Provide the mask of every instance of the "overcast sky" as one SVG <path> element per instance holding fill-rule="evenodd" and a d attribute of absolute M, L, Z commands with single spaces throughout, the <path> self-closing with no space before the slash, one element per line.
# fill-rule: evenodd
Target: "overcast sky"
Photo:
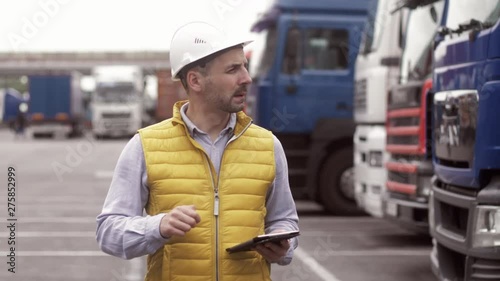
<path fill-rule="evenodd" d="M 165 51 L 169 49 L 170 40 L 176 27 L 183 23 L 195 20 L 205 20 L 224 27 L 231 33 L 241 32 L 250 34 L 249 30 L 256 17 L 271 4 L 273 0 L 180 0 L 176 1 L 166 0 L 19 0 L 0 1 L 0 10 L 2 14 L 0 18 L 0 52 L 24 51 L 35 52 L 82 51 L 140 51 L 156 50 Z"/>

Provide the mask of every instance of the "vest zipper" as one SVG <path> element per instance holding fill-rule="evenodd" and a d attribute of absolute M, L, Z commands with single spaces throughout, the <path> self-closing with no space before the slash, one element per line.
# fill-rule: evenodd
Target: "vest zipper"
<path fill-rule="evenodd" d="M 219 237 L 218 239 L 219 225 L 218 219 L 219 213 L 219 201 L 218 186 L 215 185 L 212 168 L 210 161 L 207 154 L 205 153 L 204 152 L 206 162 L 208 166 L 210 173 L 211 178 L 212 186 L 214 190 L 214 214 L 216 222 L 215 238 L 216 242 L 216 256 L 215 254 L 216 260 L 216 281 L 220 280 L 219 279 L 219 244 Z"/>
<path fill-rule="evenodd" d="M 219 279 L 219 234 L 219 218 L 218 220 L 219 212 L 219 197 L 218 188 L 215 188 L 214 193 L 214 213 L 216 221 L 216 235 L 215 233 L 216 239 L 216 280 L 218 281 Z"/>
<path fill-rule="evenodd" d="M 222 165 L 223 161 L 222 160 L 224 155 L 225 149 L 224 150 L 221 156 L 221 165 L 219 169 L 219 172 L 217 185 L 215 185 L 213 178 L 213 174 L 211 166 L 210 161 L 206 153 L 204 153 L 210 172 L 211 179 L 214 190 L 214 214 L 216 222 L 216 230 L 215 234 L 216 244 L 216 281 L 220 280 L 219 279 L 219 219 L 220 199 L 218 189 L 220 182 L 220 172 L 222 169 Z M 234 136 L 226 143 L 225 147 L 230 143 L 239 137 L 251 126 L 252 122 L 250 122 L 241 132 L 241 133 L 236 136 Z"/>

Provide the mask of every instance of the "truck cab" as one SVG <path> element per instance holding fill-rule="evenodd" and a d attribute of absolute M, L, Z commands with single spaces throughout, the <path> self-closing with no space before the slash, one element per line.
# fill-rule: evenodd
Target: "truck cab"
<path fill-rule="evenodd" d="M 338 214 L 348 214 L 359 213 L 354 199 L 352 151 L 352 138 L 354 133 L 353 110 L 353 100 L 355 59 L 358 53 L 362 30 L 366 20 L 369 0 L 355 1 L 337 1 L 317 0 L 311 1 L 279 0 L 251 29 L 259 35 L 253 47 L 252 64 L 250 70 L 253 80 L 246 109 L 257 124 L 272 131 L 282 143 L 288 160 L 290 184 L 295 198 L 308 198 L 320 202 L 328 211 Z"/>
<path fill-rule="evenodd" d="M 444 1 L 410 0 L 404 3 L 410 10 L 403 45 L 403 52 L 400 69 L 400 84 L 392 88 L 387 99 L 387 118 L 386 122 L 387 138 L 386 150 L 389 154 L 389 160 L 386 164 L 388 176 L 386 187 L 387 191 L 383 203 L 384 217 L 398 225 L 416 232 L 428 235 L 428 197 L 430 193 L 430 180 L 433 174 L 427 122 L 429 120 L 426 108 L 428 94 L 432 88 L 432 54 L 434 39 L 437 32 L 443 21 Z"/>
<path fill-rule="evenodd" d="M 387 91 L 398 82 L 399 67 L 401 52 L 401 44 L 405 10 L 394 14 L 389 13 L 396 8 L 399 0 L 379 0 L 372 3 L 373 7 L 370 11 L 356 63 L 354 101 L 354 117 L 356 124 L 356 130 L 353 141 L 354 145 L 355 189 L 356 201 L 359 207 L 363 209 L 372 216 L 383 217 L 382 204 L 382 196 L 385 192 L 385 186 L 387 178 L 387 173 L 384 165 L 388 158 L 385 148 L 386 142 L 386 133 L 385 128 Z"/>
<path fill-rule="evenodd" d="M 9 88 L 1 89 L 0 87 L 0 124 L 7 126 L 14 129 L 15 121 L 19 113 L 19 108 L 22 103 L 28 103 L 29 99 L 25 98 L 20 92 L 13 88 Z"/>
<path fill-rule="evenodd" d="M 478 2 L 463 0 L 447 1 L 447 19 L 445 25 L 441 28 L 434 53 L 435 66 L 433 75 L 435 92 L 432 105 L 432 128 L 434 173 L 430 206 L 430 230 L 435 242 L 432 254 L 432 269 L 441 280 L 500 280 L 500 135 L 498 129 L 500 125 L 500 2 L 496 0 Z"/>
<path fill-rule="evenodd" d="M 95 80 L 95 90 L 92 96 L 91 102 L 92 122 L 92 131 L 95 138 L 112 137 L 128 137 L 134 135 L 138 129 L 142 128 L 143 104 L 143 90 L 144 86 L 142 72 L 141 68 L 134 66 L 101 66 L 93 69 L 93 76 Z"/>

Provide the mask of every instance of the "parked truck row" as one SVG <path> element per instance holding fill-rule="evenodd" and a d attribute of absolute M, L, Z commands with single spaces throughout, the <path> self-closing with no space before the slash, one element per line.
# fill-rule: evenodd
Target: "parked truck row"
<path fill-rule="evenodd" d="M 490 0 L 479 3 L 465 0 L 405 0 L 343 1 L 307 1 L 279 0 L 252 28 L 259 34 L 252 49 L 250 72 L 254 81 L 246 110 L 258 124 L 272 131 L 283 143 L 288 161 L 291 187 L 296 198 L 308 198 L 317 201 L 333 214 L 348 215 L 359 214 L 360 209 L 374 216 L 384 218 L 416 232 L 433 236 L 434 248 L 430 256 L 433 270 L 440 280 L 500 280 L 500 136 L 498 132 L 500 99 L 496 97 L 500 87 L 499 79 L 500 63 L 500 1 Z"/>
<path fill-rule="evenodd" d="M 357 59 L 355 102 L 355 119 L 358 125 L 354 138 L 356 171 L 356 199 L 359 207 L 371 215 L 388 219 L 406 228 L 429 235 L 433 238 L 432 270 L 440 280 L 500 280 L 500 136 L 497 129 L 499 125 L 500 87 L 499 77 L 500 1 L 483 1 L 479 7 L 476 2 L 464 0 L 421 0 L 393 1 L 382 15 L 378 12 L 388 1 L 378 0 L 375 24 L 368 23 L 363 39 L 364 45 Z M 386 105 L 386 119 L 368 118 L 371 127 L 366 128 L 365 114 Z M 383 26 L 389 16 L 395 29 L 400 18 L 405 18 L 402 31 L 395 34 L 390 27 L 385 27 L 380 35 L 376 27 Z M 391 66 L 390 62 L 395 62 L 399 73 L 396 80 L 387 75 L 380 78 Z M 377 42 L 377 35 L 381 43 L 372 52 L 364 53 L 367 43 Z M 376 137 L 385 138 L 385 155 L 376 152 L 382 147 Z M 385 128 L 376 128 L 378 120 L 385 120 Z M 369 64 L 372 57 L 380 58 L 377 63 Z M 380 189 L 378 183 L 383 177 L 387 179 Z M 401 47 L 392 50 L 391 46 Z"/>
<path fill-rule="evenodd" d="M 31 75 L 27 75 L 27 88 L 30 98 L 24 98 L 16 89 L 0 89 L 0 113 L 2 124 L 12 127 L 14 121 L 19 111 L 19 104 L 24 103 L 28 110 L 27 115 L 30 135 L 35 138 L 44 137 L 80 137 L 86 129 L 97 139 L 108 137 L 130 137 L 140 128 L 156 121 L 160 121 L 172 116 L 172 107 L 175 102 L 186 97 L 179 82 L 173 82 L 167 74 L 171 71 L 167 69 L 158 70 L 156 74 L 157 79 L 147 79 L 140 67 L 132 65 L 103 65 L 92 68 L 90 76 L 85 76 L 77 71 L 73 71 Z M 146 96 L 146 81 L 158 85 L 150 85 L 149 89 L 154 91 Z M 90 85 L 81 86 L 84 76 L 86 82 L 91 81 Z"/>

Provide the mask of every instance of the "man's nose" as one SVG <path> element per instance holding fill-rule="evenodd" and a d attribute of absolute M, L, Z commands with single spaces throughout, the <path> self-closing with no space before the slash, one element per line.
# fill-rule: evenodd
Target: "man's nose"
<path fill-rule="evenodd" d="M 247 69 L 247 68 L 244 67 L 243 70 L 241 81 L 240 83 L 243 84 L 250 84 L 252 83 L 252 79 Z"/>

